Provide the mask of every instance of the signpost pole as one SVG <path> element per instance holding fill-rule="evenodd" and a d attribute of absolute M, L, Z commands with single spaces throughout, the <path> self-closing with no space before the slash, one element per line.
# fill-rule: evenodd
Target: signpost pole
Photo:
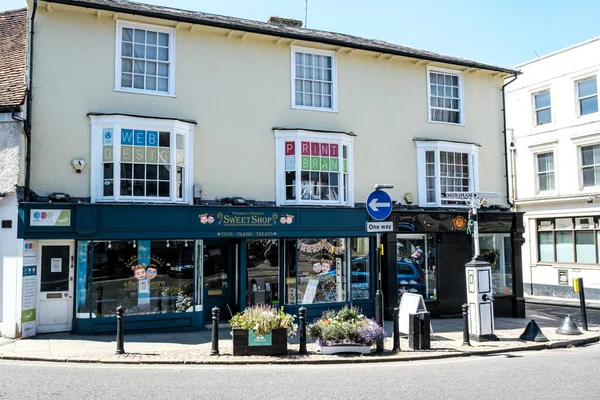
<path fill-rule="evenodd" d="M 376 304 L 376 320 L 377 324 L 383 327 L 383 298 L 381 278 L 381 234 L 377 232 L 377 241 L 376 239 L 377 249 L 376 261 L 377 279 Z M 378 339 L 376 343 L 376 352 L 379 353 L 383 352 L 383 339 Z"/>
<path fill-rule="evenodd" d="M 377 226 L 369 227 L 369 223 L 367 223 L 367 232 L 376 232 L 376 249 L 377 253 L 375 257 L 377 280 L 377 288 L 375 298 L 375 318 L 378 325 L 384 327 L 383 314 L 383 297 L 381 277 L 381 232 L 393 230 L 392 224 L 384 223 Z M 366 206 L 367 212 L 374 220 L 381 221 L 386 219 L 390 215 L 393 204 L 388 194 L 380 189 L 393 188 L 392 184 L 376 184 L 374 190 L 367 198 Z M 376 343 L 376 352 L 380 353 L 384 351 L 383 339 L 378 339 Z"/>

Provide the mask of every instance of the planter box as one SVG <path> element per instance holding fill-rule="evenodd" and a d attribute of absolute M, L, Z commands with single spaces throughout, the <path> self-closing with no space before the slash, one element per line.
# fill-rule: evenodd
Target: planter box
<path fill-rule="evenodd" d="M 322 355 L 329 355 L 341 353 L 350 353 L 371 354 L 371 346 L 353 343 L 340 343 L 328 344 L 317 340 L 316 343 Z"/>
<path fill-rule="evenodd" d="M 285 329 L 278 329 L 271 332 L 270 337 L 267 335 L 260 336 L 248 331 L 240 329 L 232 329 L 233 335 L 233 356 L 254 355 L 287 355 L 287 334 Z"/>

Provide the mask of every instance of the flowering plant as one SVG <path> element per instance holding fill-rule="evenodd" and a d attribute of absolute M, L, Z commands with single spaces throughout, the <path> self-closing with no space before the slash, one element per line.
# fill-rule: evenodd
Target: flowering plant
<path fill-rule="evenodd" d="M 308 335 L 316 342 L 323 345 L 328 344 L 348 343 L 359 344 L 369 346 L 375 344 L 378 339 L 382 339 L 386 336 L 383 328 L 376 323 L 373 319 L 369 319 L 363 315 L 361 310 L 355 306 L 349 307 L 346 305 L 339 311 L 334 311 L 330 310 L 324 311 L 322 317 L 314 321 L 308 328 Z"/>
<path fill-rule="evenodd" d="M 256 305 L 246 309 L 242 312 L 236 314 L 230 319 L 229 323 L 232 328 L 250 330 L 257 334 L 268 334 L 273 330 L 282 328 L 286 330 L 287 335 L 291 337 L 295 335 L 297 329 L 297 325 L 294 321 L 296 316 L 284 312 L 283 307 L 278 309 L 269 305 Z"/>

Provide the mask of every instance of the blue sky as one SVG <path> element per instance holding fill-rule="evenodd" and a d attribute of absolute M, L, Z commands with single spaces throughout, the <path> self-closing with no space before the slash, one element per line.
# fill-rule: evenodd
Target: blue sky
<path fill-rule="evenodd" d="M 600 35 L 597 18 L 600 13 L 600 0 L 506 0 L 502 1 L 480 0 L 429 1 L 403 0 L 308 0 L 308 28 L 339 32 L 406 45 L 508 67 L 536 58 L 536 51 L 540 56 Z M 271 14 L 305 20 L 305 0 L 146 0 L 142 2 L 257 20 L 266 21 Z M 19 8 L 25 6 L 25 0 L 0 0 L 0 10 Z"/>

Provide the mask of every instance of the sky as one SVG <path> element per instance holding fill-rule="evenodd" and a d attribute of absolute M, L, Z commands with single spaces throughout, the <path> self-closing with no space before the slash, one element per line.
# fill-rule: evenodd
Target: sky
<path fill-rule="evenodd" d="M 501 66 L 512 67 L 535 58 L 584 41 L 600 35 L 597 18 L 600 13 L 600 0 L 453 0 L 308 0 L 307 28 L 338 32 L 373 39 L 377 39 Z M 147 3 L 261 21 L 265 21 L 272 15 L 297 19 L 304 21 L 306 0 L 143 0 Z M 0 0 L 0 11 L 25 7 L 25 0 Z"/>

